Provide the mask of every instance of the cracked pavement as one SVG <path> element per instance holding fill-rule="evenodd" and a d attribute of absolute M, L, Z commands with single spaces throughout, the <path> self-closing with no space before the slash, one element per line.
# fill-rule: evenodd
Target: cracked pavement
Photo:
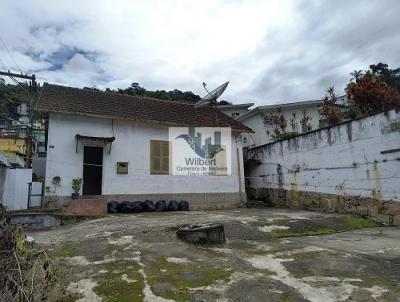
<path fill-rule="evenodd" d="M 30 232 L 39 246 L 50 249 L 50 255 L 55 261 L 57 268 L 63 272 L 63 280 L 68 294 L 64 301 L 267 301 L 311 301 L 315 302 L 352 301 L 400 301 L 400 228 L 390 227 L 371 227 L 368 221 L 354 219 L 349 216 L 305 211 L 261 208 L 214 211 L 175 212 L 110 215 L 106 217 L 44 231 Z M 225 225 L 226 244 L 215 246 L 196 246 L 178 240 L 175 235 L 176 229 L 183 224 L 221 222 Z"/>

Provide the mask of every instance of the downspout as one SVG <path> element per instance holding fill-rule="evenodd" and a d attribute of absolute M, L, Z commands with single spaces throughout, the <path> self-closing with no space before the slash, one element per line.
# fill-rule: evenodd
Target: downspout
<path fill-rule="evenodd" d="M 239 188 L 240 202 L 240 206 L 244 206 L 244 202 L 242 194 L 243 194 L 242 189 L 241 173 L 240 162 L 240 158 L 239 149 L 237 145 L 237 137 L 235 138 L 236 150 L 237 159 L 238 171 L 238 178 Z"/>

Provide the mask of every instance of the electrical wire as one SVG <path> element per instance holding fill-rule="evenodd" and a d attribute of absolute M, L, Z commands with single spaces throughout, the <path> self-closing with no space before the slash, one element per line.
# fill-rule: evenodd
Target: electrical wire
<path fill-rule="evenodd" d="M 6 75 L 10 78 L 12 79 L 10 80 L 13 80 L 15 84 L 19 85 L 22 89 L 28 92 L 30 91 L 25 87 L 21 84 L 23 83 L 21 83 L 12 76 L 10 75 Z M 7 70 L 7 67 L 3 64 L 4 69 Z"/>
<path fill-rule="evenodd" d="M 22 83 L 21 83 L 12 76 L 11 75 L 7 75 L 13 82 L 14 80 L 14 83 L 18 85 L 23 89 L 26 91 L 30 91 L 27 88 L 22 85 Z M 2 68 L 5 70 L 9 70 L 3 60 L 0 57 L 0 63 L 2 64 Z"/>
<path fill-rule="evenodd" d="M 7 68 L 3 60 L 0 58 L 0 63 L 2 64 L 2 68 L 6 70 Z"/>
<path fill-rule="evenodd" d="M 23 74 L 23 71 L 22 70 L 12 55 L 5 42 L 1 36 L 0 35 L 0 40 L 4 46 L 9 55 L 17 68 L 18 68 L 21 73 Z"/>

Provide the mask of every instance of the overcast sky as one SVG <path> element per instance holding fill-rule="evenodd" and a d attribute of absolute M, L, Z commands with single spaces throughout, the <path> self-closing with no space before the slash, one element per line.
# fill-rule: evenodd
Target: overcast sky
<path fill-rule="evenodd" d="M 328 86 L 335 85 L 338 94 L 342 94 L 344 86 L 350 79 L 349 73 L 356 69 L 366 69 L 372 63 L 385 62 L 391 67 L 400 67 L 400 0 L 304 1 L 283 1 L 196 0 L 168 1 L 69 0 L 63 1 L 41 0 L 0 0 L 0 62 L 0 69 L 4 68 L 38 74 L 38 80 L 79 87 L 87 86 L 124 88 L 135 82 L 148 89 L 170 89 L 190 90 L 201 95 L 205 95 L 201 83 L 205 81 L 210 89 L 229 80 L 230 84 L 222 98 L 237 103 L 250 101 L 262 105 L 321 98 Z M 6 45 L 13 58 L 9 54 Z"/>

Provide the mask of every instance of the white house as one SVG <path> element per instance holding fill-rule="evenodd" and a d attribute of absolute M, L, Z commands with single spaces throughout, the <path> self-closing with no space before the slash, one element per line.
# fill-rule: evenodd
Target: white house
<path fill-rule="evenodd" d="M 311 100 L 313 101 L 308 101 L 262 106 L 257 107 L 238 117 L 238 120 L 250 128 L 253 129 L 254 133 L 246 133 L 242 135 L 243 147 L 251 146 L 253 147 L 263 145 L 272 142 L 273 128 L 267 123 L 265 123 L 265 118 L 272 114 L 283 114 L 287 123 L 286 131 L 290 132 L 303 133 L 303 128 L 301 122 L 305 114 L 309 119 L 310 130 L 318 129 L 321 125 L 321 121 L 322 119 L 319 112 L 319 108 L 323 102 L 323 100 Z"/>
<path fill-rule="evenodd" d="M 254 105 L 254 103 L 250 103 L 232 104 L 230 103 L 225 101 L 221 101 L 218 106 L 218 109 L 227 115 L 235 119 L 237 119 L 248 112 L 249 112 L 249 108 Z"/>
<path fill-rule="evenodd" d="M 50 207 L 68 203 L 71 197 L 73 179 L 82 178 L 81 195 L 100 195 L 110 200 L 160 200 L 184 199 L 189 202 L 192 209 L 233 207 L 245 201 L 242 150 L 240 134 L 244 132 L 252 132 L 249 128 L 209 106 L 196 108 L 191 104 L 113 93 L 106 93 L 92 90 L 45 84 L 36 108 L 48 118 L 46 173 L 46 199 Z M 204 176 L 170 175 L 169 127 L 229 127 L 231 131 L 231 174 L 223 176 Z"/>

